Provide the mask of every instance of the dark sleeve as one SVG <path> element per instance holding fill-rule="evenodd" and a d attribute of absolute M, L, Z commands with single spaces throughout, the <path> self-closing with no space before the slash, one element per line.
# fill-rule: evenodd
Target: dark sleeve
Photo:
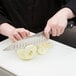
<path fill-rule="evenodd" d="M 0 24 L 5 23 L 10 23 L 12 22 L 8 19 L 4 9 L 3 8 L 0 2 Z"/>
<path fill-rule="evenodd" d="M 70 8 L 76 16 L 76 0 L 71 0 L 64 6 Z"/>

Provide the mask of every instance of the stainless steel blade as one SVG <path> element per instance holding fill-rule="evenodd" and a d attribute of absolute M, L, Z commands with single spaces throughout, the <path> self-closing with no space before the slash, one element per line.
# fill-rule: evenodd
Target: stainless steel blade
<path fill-rule="evenodd" d="M 40 32 L 35 35 L 33 35 L 27 38 L 21 40 L 14 43 L 13 43 L 4 49 L 5 50 L 16 50 L 21 48 L 25 48 L 26 46 L 31 44 L 36 45 L 40 44 L 42 42 L 46 41 L 47 39 L 44 35 L 43 31 L 41 32 Z"/>

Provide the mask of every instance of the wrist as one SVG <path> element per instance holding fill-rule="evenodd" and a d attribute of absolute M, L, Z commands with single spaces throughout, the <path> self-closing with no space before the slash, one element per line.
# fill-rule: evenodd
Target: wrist
<path fill-rule="evenodd" d="M 71 18 L 75 17 L 75 16 L 71 9 L 69 8 L 64 8 L 60 10 L 61 14 L 67 18 L 67 19 L 71 19 Z"/>

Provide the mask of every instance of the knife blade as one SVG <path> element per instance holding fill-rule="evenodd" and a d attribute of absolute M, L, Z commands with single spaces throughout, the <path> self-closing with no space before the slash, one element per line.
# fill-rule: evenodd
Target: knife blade
<path fill-rule="evenodd" d="M 7 51 L 10 50 L 16 50 L 21 48 L 25 48 L 26 46 L 31 44 L 36 45 L 40 44 L 42 42 L 46 41 L 48 39 L 44 36 L 44 32 L 42 32 L 44 31 L 40 32 L 27 38 L 21 40 L 14 43 L 13 43 L 2 50 L 6 51 L 7 49 Z"/>

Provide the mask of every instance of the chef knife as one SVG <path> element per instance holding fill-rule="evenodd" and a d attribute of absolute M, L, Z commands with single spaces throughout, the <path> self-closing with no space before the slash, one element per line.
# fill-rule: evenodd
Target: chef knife
<path fill-rule="evenodd" d="M 44 34 L 43 30 L 42 32 L 40 32 L 27 38 L 21 40 L 11 44 L 2 50 L 16 50 L 22 48 L 24 48 L 28 45 L 32 45 L 30 44 L 35 45 L 41 44 L 40 43 L 45 41 L 48 40 L 44 35 Z"/>

